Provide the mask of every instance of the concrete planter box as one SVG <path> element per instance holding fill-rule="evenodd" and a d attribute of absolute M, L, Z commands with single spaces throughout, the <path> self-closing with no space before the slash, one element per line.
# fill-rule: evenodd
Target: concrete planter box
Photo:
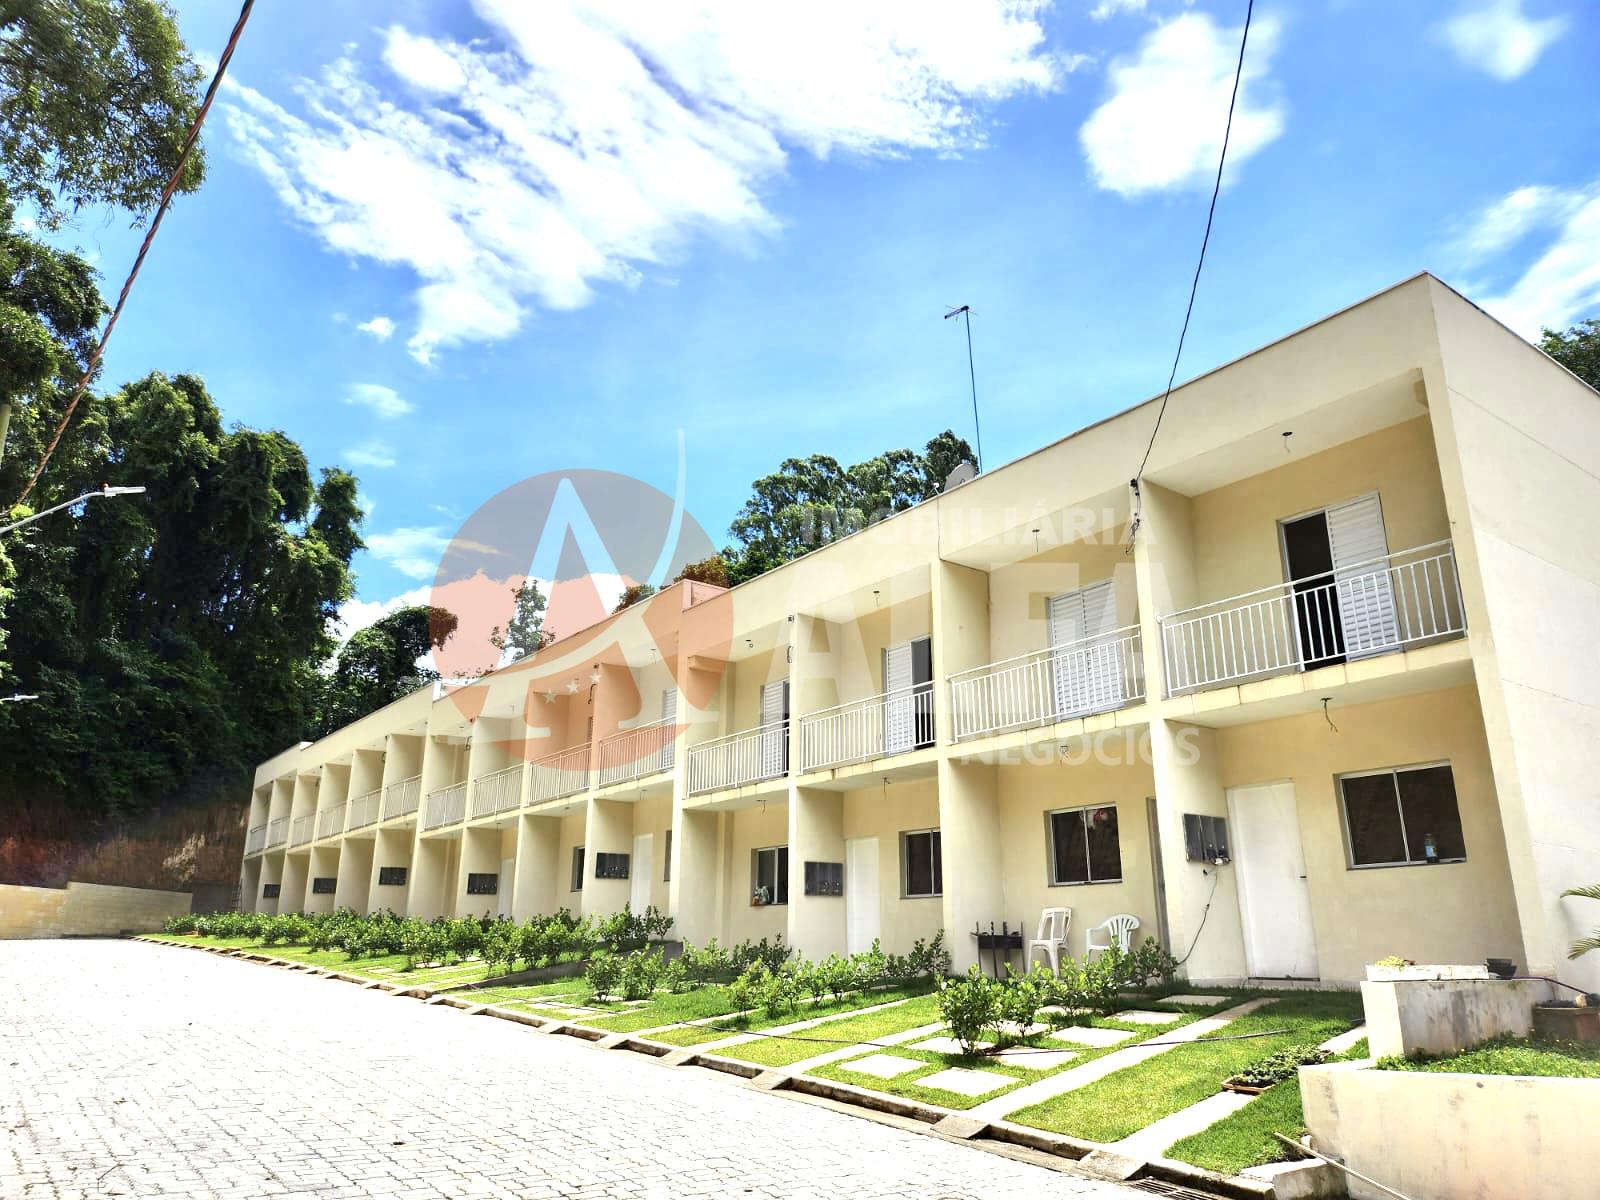
<path fill-rule="evenodd" d="M 1407 1195 L 1432 1200 L 1565 1200 L 1594 1194 L 1592 1151 L 1600 1119 L 1600 1080 L 1391 1071 L 1378 1071 L 1369 1060 L 1301 1068 L 1300 1083 L 1307 1125 L 1317 1150 L 1340 1159 L 1349 1167 Z M 1393 1200 L 1351 1176 L 1347 1184 L 1352 1200 Z"/>
<path fill-rule="evenodd" d="M 1551 999 L 1552 985 L 1540 980 L 1508 980 L 1486 978 L 1406 980 L 1361 983 L 1361 992 L 1366 1015 L 1369 1052 L 1374 1058 L 1422 1054 L 1443 1055 L 1468 1049 L 1496 1036 L 1527 1037 L 1532 1030 L 1534 1006 Z"/>
<path fill-rule="evenodd" d="M 1535 1007 L 1533 1018 L 1535 1031 L 1542 1036 L 1572 1042 L 1600 1042 L 1600 1008 L 1560 1005 L 1541 1005 Z"/>
<path fill-rule="evenodd" d="M 1367 981 L 1386 982 L 1432 980 L 1473 980 L 1488 979 L 1493 977 L 1485 965 L 1415 964 L 1397 967 L 1373 964 L 1366 967 Z"/>

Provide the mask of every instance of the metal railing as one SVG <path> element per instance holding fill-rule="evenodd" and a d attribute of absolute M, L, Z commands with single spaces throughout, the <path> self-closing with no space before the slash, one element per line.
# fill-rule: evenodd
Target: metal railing
<path fill-rule="evenodd" d="M 313 840 L 315 829 L 315 816 L 312 812 L 292 819 L 291 844 L 298 846 Z"/>
<path fill-rule="evenodd" d="M 863 700 L 855 701 L 800 716 L 801 770 L 806 771 L 893 755 L 933 745 L 934 727 L 932 681 L 928 681 Z"/>
<path fill-rule="evenodd" d="M 318 816 L 317 837 L 324 838 L 337 835 L 343 832 L 346 807 L 344 801 L 319 813 Z"/>
<path fill-rule="evenodd" d="M 246 855 L 260 852 L 264 848 L 267 829 L 267 824 L 261 824 L 248 830 L 246 839 L 245 850 Z"/>
<path fill-rule="evenodd" d="M 783 720 L 709 740 L 689 748 L 687 760 L 687 788 L 690 795 L 766 780 L 784 775 L 788 769 L 788 720 Z"/>
<path fill-rule="evenodd" d="M 271 820 L 267 827 L 266 846 L 275 847 L 283 844 L 287 841 L 289 822 L 287 817 L 282 817 Z"/>
<path fill-rule="evenodd" d="M 1395 553 L 1327 573 L 1272 586 L 1174 613 L 1161 619 L 1165 683 L 1169 695 L 1378 655 L 1463 634 L 1466 626 L 1452 544 L 1447 540 Z"/>
<path fill-rule="evenodd" d="M 523 766 L 521 763 L 481 776 L 476 782 L 473 791 L 471 807 L 473 818 L 482 817 L 515 810 L 521 806 L 522 794 Z"/>
<path fill-rule="evenodd" d="M 350 830 L 360 829 L 375 823 L 379 818 L 383 793 L 381 789 L 374 789 L 354 798 L 349 803 L 349 819 L 347 827 Z"/>
<path fill-rule="evenodd" d="M 631 728 L 603 739 L 598 744 L 599 786 L 629 781 L 672 769 L 677 723 L 674 717 Z"/>
<path fill-rule="evenodd" d="M 421 793 L 421 776 L 417 775 L 388 785 L 384 790 L 383 807 L 383 819 L 386 820 L 416 813 L 420 807 Z"/>
<path fill-rule="evenodd" d="M 1109 633 L 1018 656 L 948 675 L 952 721 L 951 740 L 955 742 L 1009 730 L 1048 725 L 1068 719 L 1120 708 L 1144 698 L 1141 633 L 1137 626 L 1129 626 Z"/>
<path fill-rule="evenodd" d="M 463 782 L 435 790 L 429 794 L 423 825 L 423 829 L 432 829 L 462 821 L 465 815 L 467 784 Z"/>
<path fill-rule="evenodd" d="M 563 798 L 586 790 L 589 782 L 590 743 L 584 743 L 533 761 L 529 765 L 528 804 L 537 804 Z"/>

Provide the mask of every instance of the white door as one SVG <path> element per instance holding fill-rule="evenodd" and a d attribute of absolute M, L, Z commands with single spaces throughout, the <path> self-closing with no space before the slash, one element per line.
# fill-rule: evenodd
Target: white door
<path fill-rule="evenodd" d="M 668 770 L 673 766 L 676 731 L 676 727 L 677 689 L 665 689 L 662 694 L 662 736 L 666 739 L 662 748 L 659 766 L 661 770 Z"/>
<path fill-rule="evenodd" d="M 912 693 L 914 679 L 912 646 L 910 642 L 885 648 L 883 655 L 884 690 L 886 694 L 884 720 L 884 753 L 896 753 L 911 750 L 915 744 L 914 697 Z"/>
<path fill-rule="evenodd" d="M 1050 643 L 1055 649 L 1053 664 L 1056 716 L 1060 718 L 1117 707 L 1123 702 L 1123 673 L 1118 646 L 1103 639 L 1116 628 L 1116 602 L 1113 581 L 1107 580 L 1050 598 L 1048 609 Z"/>
<path fill-rule="evenodd" d="M 785 740 L 787 732 L 783 724 L 787 714 L 788 680 L 779 680 L 762 685 L 760 723 L 762 730 L 760 738 L 759 763 L 760 777 L 764 779 L 782 775 L 786 769 Z"/>
<path fill-rule="evenodd" d="M 879 853 L 877 837 L 850 838 L 845 841 L 845 890 L 847 930 L 847 953 L 854 954 L 867 952 L 880 934 Z"/>
<path fill-rule="evenodd" d="M 514 857 L 501 860 L 497 886 L 497 914 L 503 917 L 508 917 L 512 914 L 513 884 L 516 861 Z"/>
<path fill-rule="evenodd" d="M 1346 657 L 1356 659 L 1391 650 L 1398 644 L 1399 633 L 1391 578 L 1386 560 L 1388 550 L 1379 496 L 1376 492 L 1325 511 Z"/>
<path fill-rule="evenodd" d="M 1315 978 L 1318 974 L 1316 949 L 1294 786 L 1285 782 L 1229 789 L 1228 798 L 1233 857 L 1249 975 L 1262 978 Z"/>
<path fill-rule="evenodd" d="M 649 906 L 653 871 L 652 858 L 653 834 L 637 835 L 633 840 L 632 860 L 630 864 L 630 907 L 633 914 L 638 915 L 643 914 Z"/>

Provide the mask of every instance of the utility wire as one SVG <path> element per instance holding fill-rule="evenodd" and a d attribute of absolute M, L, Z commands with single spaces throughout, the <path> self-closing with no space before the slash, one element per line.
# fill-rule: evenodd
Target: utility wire
<path fill-rule="evenodd" d="M 95 372 L 100 365 L 107 342 L 120 317 L 130 292 L 178 186 L 183 171 L 197 143 L 200 130 L 207 116 L 253 7 L 254 0 L 244 0 L 239 15 L 200 107 L 189 129 L 177 162 L 162 194 L 152 222 L 143 239 L 131 269 L 123 284 L 115 305 L 46 450 L 16 503 L 24 503 L 38 482 L 61 440 Z"/>
<path fill-rule="evenodd" d="M 1203 238 L 1172 366 L 1151 435 L 1138 470 L 1131 482 L 1137 499 L 1141 481 L 1163 419 L 1174 383 L 1191 318 L 1217 206 L 1239 89 L 1253 10 L 1253 0 L 1247 0 L 1247 8 L 1219 160 Z M 1139 514 L 1137 510 L 1128 532 L 1130 549 L 1139 524 Z"/>

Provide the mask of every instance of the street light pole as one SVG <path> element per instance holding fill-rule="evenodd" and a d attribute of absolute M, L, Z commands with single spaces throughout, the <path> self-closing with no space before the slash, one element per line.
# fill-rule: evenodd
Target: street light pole
<path fill-rule="evenodd" d="M 148 490 L 143 486 L 116 486 L 104 485 L 99 489 L 88 492 L 72 499 L 11 523 L 0 528 L 0 535 L 10 532 L 50 515 L 94 498 L 142 494 Z"/>

